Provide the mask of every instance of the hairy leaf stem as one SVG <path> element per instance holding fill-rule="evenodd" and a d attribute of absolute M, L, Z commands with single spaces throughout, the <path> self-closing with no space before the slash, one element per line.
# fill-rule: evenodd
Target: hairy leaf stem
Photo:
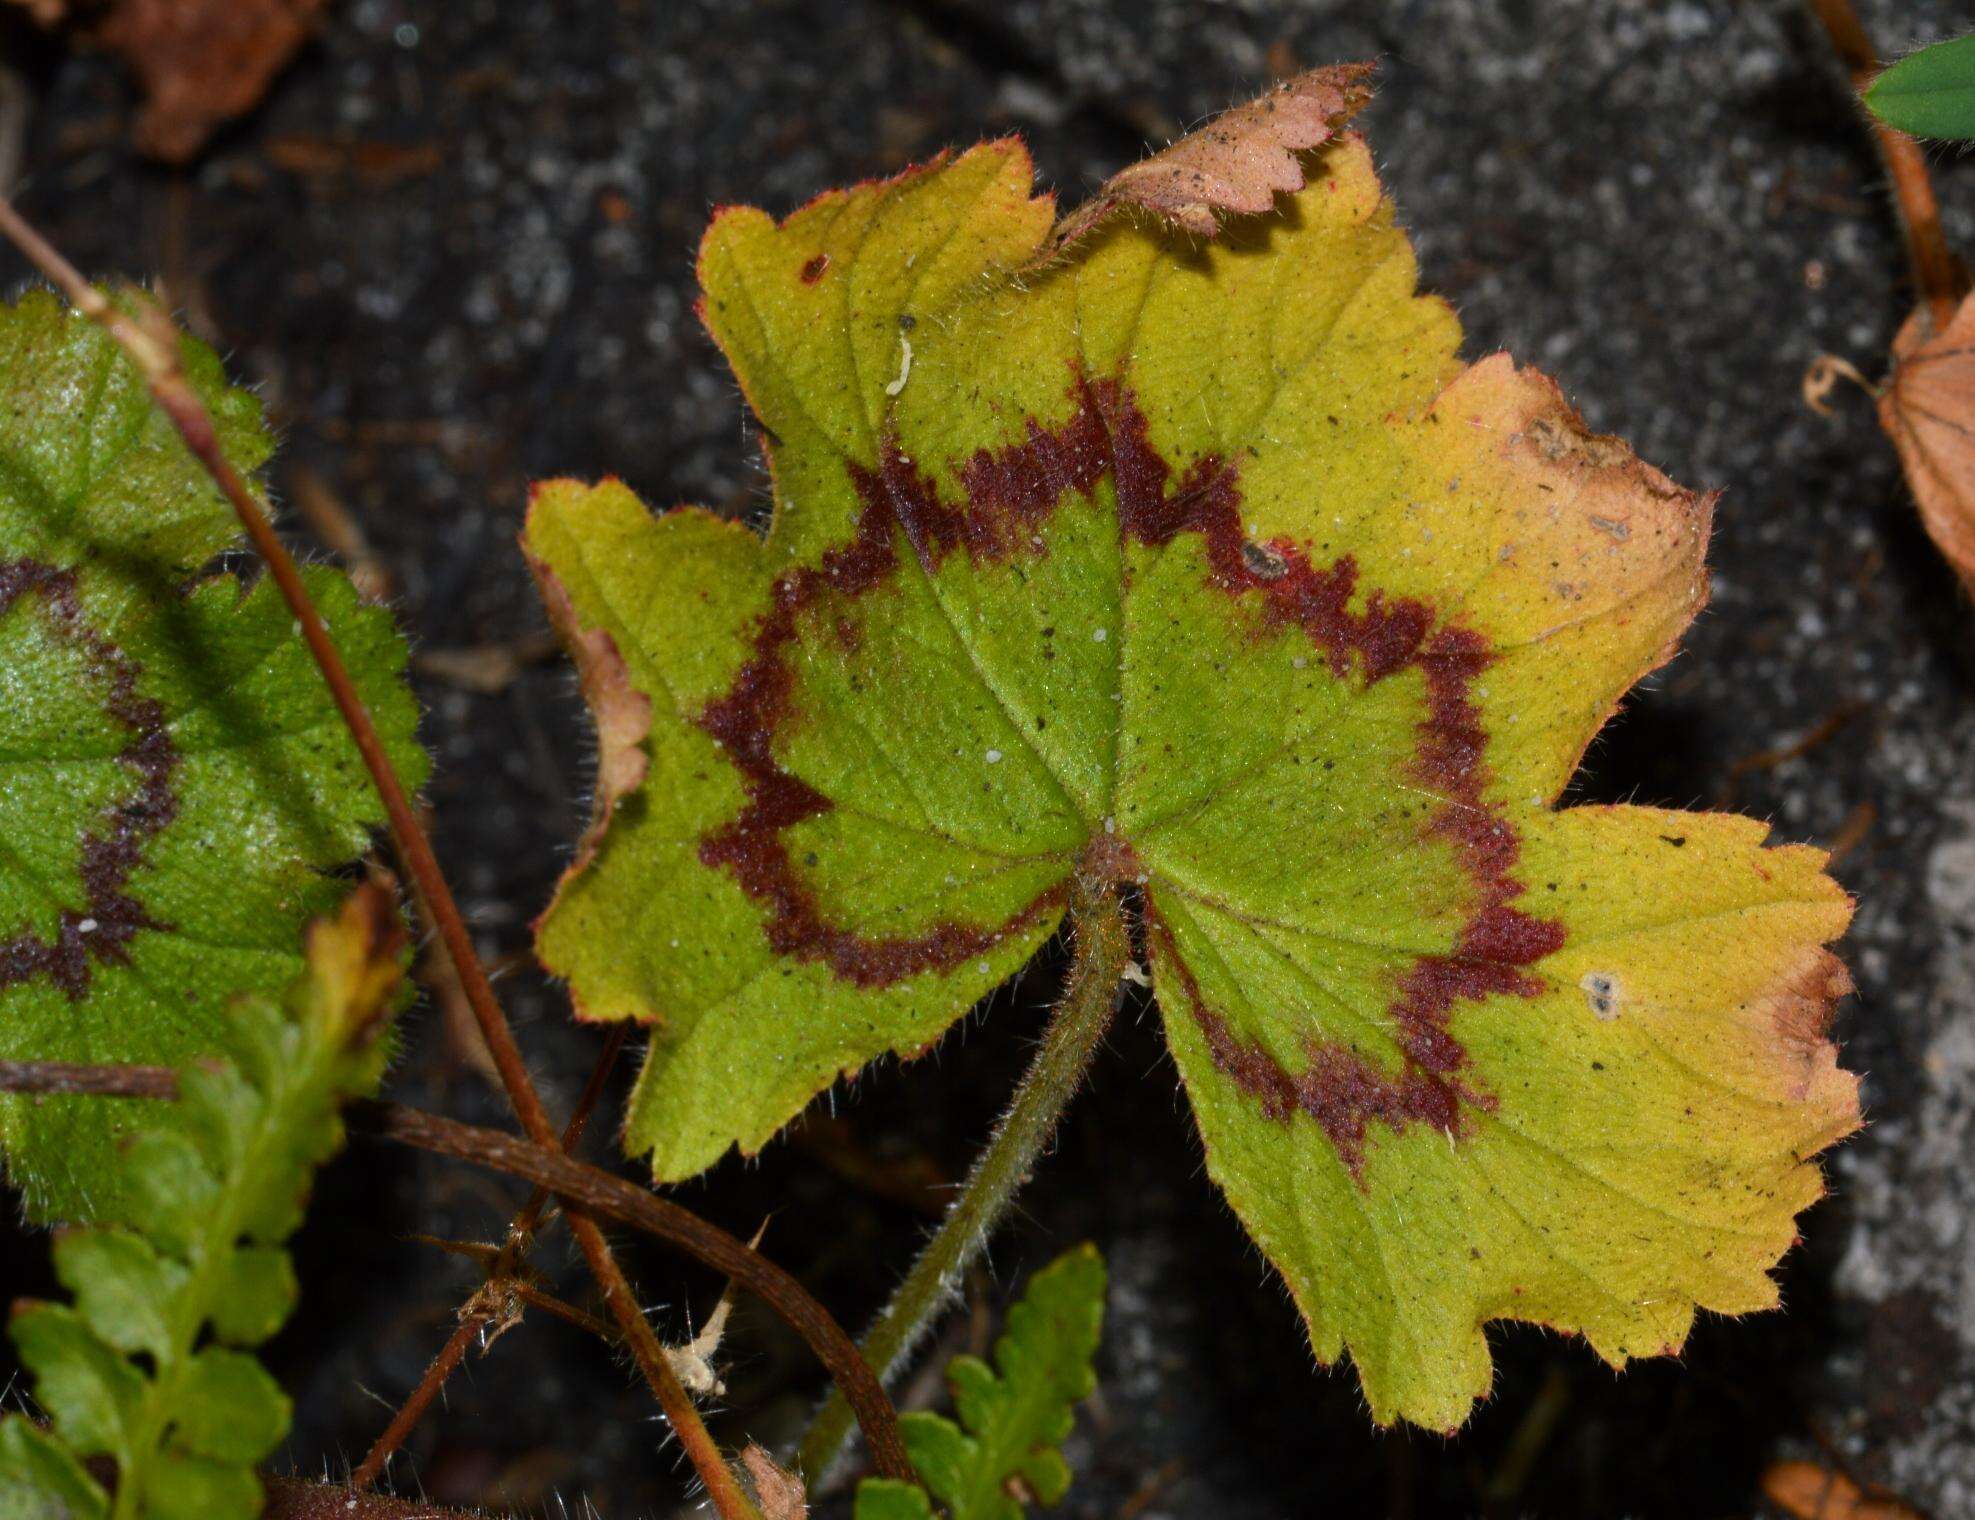
<path fill-rule="evenodd" d="M 1115 886 L 1107 880 L 1079 880 L 1070 915 L 1075 949 L 1061 997 L 1049 1020 L 1039 1049 L 1006 1111 L 943 1220 L 861 1343 L 862 1356 L 881 1381 L 893 1375 L 951 1297 L 965 1269 L 975 1260 L 1054 1133 L 1071 1098 L 1077 1092 L 1115 1011 L 1131 949 Z M 812 1491 L 835 1461 L 851 1428 L 851 1412 L 840 1391 L 832 1390 L 799 1444 L 796 1467 Z"/>

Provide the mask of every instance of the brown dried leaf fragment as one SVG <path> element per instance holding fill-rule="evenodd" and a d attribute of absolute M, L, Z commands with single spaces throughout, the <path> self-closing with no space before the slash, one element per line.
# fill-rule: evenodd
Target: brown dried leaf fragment
<path fill-rule="evenodd" d="M 1947 325 L 1936 332 L 1929 308 L 1919 307 L 1903 326 L 1893 345 L 1894 369 L 1879 402 L 1880 423 L 1894 441 L 1929 535 L 1971 592 L 1975 592 L 1975 295 L 1964 298 Z"/>
<path fill-rule="evenodd" d="M 1123 205 L 1138 206 L 1197 236 L 1212 239 L 1219 229 L 1218 214 L 1253 214 L 1272 210 L 1275 194 L 1299 191 L 1306 181 L 1298 153 L 1323 145 L 1370 100 L 1371 63 L 1352 63 L 1316 69 L 1288 79 L 1248 104 L 1233 108 L 1159 152 L 1113 175 L 1098 194 L 1060 223 L 1054 241 L 1058 249 L 1071 244 Z"/>
<path fill-rule="evenodd" d="M 1799 1520 L 1921 1520 L 1917 1511 L 1894 1497 L 1869 1495 L 1845 1474 L 1812 1462 L 1795 1460 L 1773 1463 L 1762 1476 L 1762 1489 L 1771 1503 Z"/>
<path fill-rule="evenodd" d="M 324 0 L 77 0 L 65 6 L 56 0 L 19 0 L 43 25 L 69 24 L 80 36 L 121 56 L 136 78 L 146 98 L 132 135 L 140 152 L 168 162 L 183 163 L 194 157 L 221 123 L 250 111 L 309 37 Z"/>

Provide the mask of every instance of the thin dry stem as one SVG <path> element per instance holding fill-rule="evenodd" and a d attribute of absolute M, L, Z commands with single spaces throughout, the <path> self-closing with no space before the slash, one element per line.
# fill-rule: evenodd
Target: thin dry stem
<path fill-rule="evenodd" d="M 881 1474 L 910 1481 L 914 1477 L 890 1401 L 847 1333 L 796 1279 L 743 1241 L 667 1199 L 556 1149 L 535 1146 L 515 1134 L 468 1125 L 400 1104 L 371 1100 L 351 1104 L 348 1114 L 352 1130 L 483 1166 L 544 1186 L 572 1212 L 576 1208 L 662 1239 L 724 1274 L 760 1298 L 804 1339 L 848 1398 Z M 176 1075 L 165 1068 L 132 1066 L 79 1067 L 63 1063 L 0 1062 L 0 1092 L 95 1094 L 169 1100 L 177 1096 Z"/>
<path fill-rule="evenodd" d="M 652 1234 L 728 1276 L 762 1300 L 809 1345 L 848 1400 L 881 1474 L 908 1480 L 914 1476 L 898 1428 L 896 1414 L 868 1363 L 835 1320 L 794 1277 L 743 1241 L 667 1199 L 557 1150 L 536 1146 L 511 1133 L 472 1126 L 394 1103 L 368 1102 L 352 1106 L 351 1123 L 356 1130 L 493 1169 L 547 1186 L 570 1207 Z"/>
<path fill-rule="evenodd" d="M 178 1095 L 178 1073 L 169 1067 L 130 1065 L 86 1065 L 58 1062 L 0 1061 L 0 1091 L 48 1095 L 81 1095 L 174 1100 Z"/>
<path fill-rule="evenodd" d="M 494 1296 L 485 1294 L 484 1287 L 508 1282 L 529 1247 L 550 1197 L 549 1190 L 538 1185 L 509 1227 L 507 1238 L 488 1270 L 486 1284 L 461 1310 L 454 1330 L 351 1477 L 351 1488 L 362 1492 L 376 1483 L 392 1456 L 409 1437 L 485 1325 L 498 1311 Z M 564 1129 L 560 1144 L 565 1153 L 573 1153 L 586 1129 L 630 1028 L 627 1023 L 613 1027 Z"/>

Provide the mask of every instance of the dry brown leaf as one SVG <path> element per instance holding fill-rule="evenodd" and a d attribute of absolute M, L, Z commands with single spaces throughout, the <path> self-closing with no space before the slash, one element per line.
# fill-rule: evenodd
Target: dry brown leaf
<path fill-rule="evenodd" d="M 194 156 L 220 124 L 250 110 L 311 34 L 313 22 L 326 0 L 71 0 L 17 0 L 45 25 L 68 23 L 83 37 L 121 56 L 136 78 L 146 98 L 132 135 L 141 152 L 171 162 L 185 162 Z"/>
<path fill-rule="evenodd" d="M 1922 1520 L 1917 1511 L 1893 1497 L 1867 1495 L 1856 1482 L 1840 1472 L 1809 1461 L 1783 1461 L 1772 1464 L 1763 1475 L 1761 1488 L 1770 1502 L 1800 1520 Z"/>
<path fill-rule="evenodd" d="M 1245 105 L 1230 110 L 1161 151 L 1115 174 L 1094 198 L 1062 221 L 1055 239 L 1057 248 L 1075 241 L 1117 209 L 1128 204 L 1147 210 L 1198 236 L 1209 239 L 1217 235 L 1219 213 L 1252 214 L 1271 210 L 1275 195 L 1300 190 L 1306 181 L 1298 153 L 1324 144 L 1371 99 L 1370 63 L 1333 65 L 1296 75 Z"/>
<path fill-rule="evenodd" d="M 1881 424 L 1894 441 L 1929 535 L 1971 592 L 1975 592 L 1975 294 L 1963 300 L 1946 327 L 1937 332 L 1927 306 L 1917 309 L 1903 326 L 1893 345 L 1894 369 L 1879 402 Z"/>

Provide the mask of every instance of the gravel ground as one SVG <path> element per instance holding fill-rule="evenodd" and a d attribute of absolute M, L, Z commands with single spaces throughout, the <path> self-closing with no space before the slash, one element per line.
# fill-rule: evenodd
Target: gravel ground
<path fill-rule="evenodd" d="M 1975 726 L 1970 607 L 1919 532 L 1865 397 L 1847 390 L 1828 420 L 1799 399 L 1805 364 L 1829 350 L 1875 373 L 1907 303 L 1903 255 L 1872 155 L 1817 31 L 1785 0 L 1315 0 L 1297 4 L 1028 0 L 848 0 L 833 6 L 676 0 L 345 2 L 264 108 L 182 175 L 141 166 L 124 146 L 131 101 L 109 62 L 30 47 L 25 207 L 89 270 L 163 276 L 189 318 L 265 393 L 287 436 L 273 479 L 291 500 L 327 491 L 363 525 L 424 651 L 536 637 L 543 625 L 513 542 L 531 476 L 618 473 L 649 499 L 757 511 L 765 486 L 734 388 L 691 314 L 691 251 L 712 204 L 747 199 L 784 212 L 817 191 L 992 132 L 1022 131 L 1050 184 L 1073 199 L 1154 141 L 1255 90 L 1273 67 L 1377 56 L 1382 86 L 1364 124 L 1421 253 L 1425 282 L 1459 305 L 1476 354 L 1503 346 L 1553 372 L 1586 414 L 1685 483 L 1721 487 L 1712 609 L 1591 754 L 1583 796 L 1733 807 L 1774 820 L 1780 837 L 1846 845 L 1838 871 L 1861 905 L 1846 953 L 1860 985 L 1839 1026 L 1874 1123 L 1835 1158 L 1833 1188 L 1783 1272 L 1788 1313 L 1701 1327 L 1683 1361 L 1610 1376 L 1581 1347 L 1524 1327 L 1499 1332 L 1496 1395 L 1457 1439 L 1372 1430 L 1349 1374 L 1313 1372 L 1293 1311 L 1212 1192 L 1152 1020 L 1128 1019 L 996 1258 L 986 1303 L 1067 1242 L 1099 1240 L 1116 1273 L 1100 1392 L 1075 1441 L 1070 1516 L 1746 1515 L 1768 1460 L 1830 1450 L 1943 1519 L 1975 1511 Z M 289 1458 L 311 1473 L 353 1461 L 439 1342 L 468 1277 L 402 1237 L 415 1230 L 491 1235 L 513 1200 L 474 1176 L 360 1149 L 334 1168 L 303 1250 L 309 1319 L 277 1351 L 300 1410 Z M 461 1379 L 396 1472 L 403 1490 L 549 1511 L 582 1495 L 611 1520 L 676 1511 L 683 1479 L 626 1370 L 569 1331 L 530 1321 Z M 587 736 L 566 675 L 540 664 L 491 695 L 422 674 L 441 848 L 492 956 L 519 953 L 586 806 Z M 921 1209 L 846 1182 L 813 1136 L 692 1186 L 689 1200 L 743 1230 L 774 1210 L 769 1247 L 853 1322 L 875 1305 L 921 1226 Z M 897 1177 L 960 1169 L 1019 1069 L 1039 1011 L 1020 988 L 919 1068 L 870 1076 L 837 1111 L 850 1138 Z M 798 1424 L 814 1383 L 776 1328 L 743 1314 L 731 1403 L 768 1439 Z M 596 1042 L 524 971 L 508 983 L 530 1055 L 566 1105 Z M 500 1112 L 436 1014 L 415 1024 L 400 1087 L 481 1120 Z M 1962 4 L 1873 0 L 1860 9 L 1888 53 L 1968 24 Z M 668 1257 L 633 1252 L 640 1280 L 680 1332 L 718 1288 Z M 1975 171 L 1951 157 L 1937 165 L 1952 235 L 1975 249 Z M 36 1282 L 35 1248 L 8 1243 L 8 1286 Z M 561 1244 L 542 1266 L 574 1293 L 581 1277 Z"/>

